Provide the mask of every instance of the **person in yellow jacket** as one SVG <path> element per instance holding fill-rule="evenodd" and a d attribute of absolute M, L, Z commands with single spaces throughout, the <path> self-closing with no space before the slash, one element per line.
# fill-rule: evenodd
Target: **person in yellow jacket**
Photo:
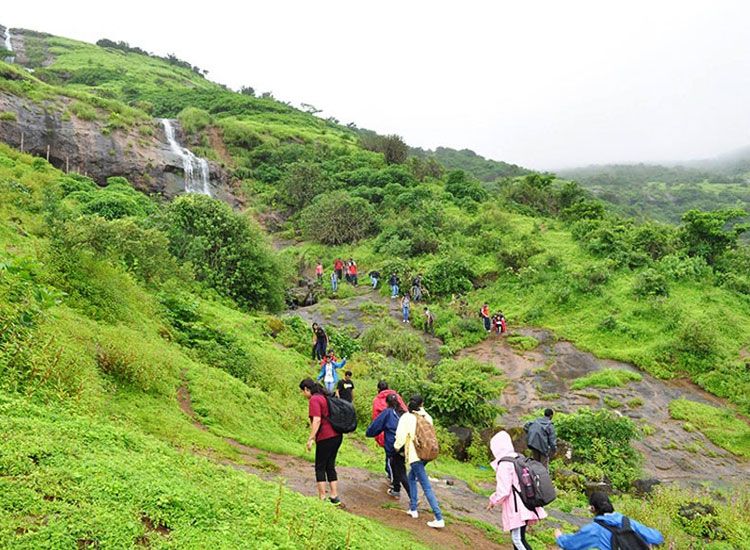
<path fill-rule="evenodd" d="M 423 398 L 415 394 L 408 403 L 408 411 L 400 417 L 396 432 L 394 446 L 396 450 L 404 449 L 406 463 L 410 466 L 408 477 L 410 492 L 410 505 L 407 513 L 414 518 L 418 518 L 417 501 L 417 481 L 421 485 L 426 498 L 435 516 L 435 520 L 426 523 L 430 527 L 439 529 L 445 526 L 444 520 L 436 497 L 433 491 L 425 469 L 426 462 L 420 460 L 413 442 L 416 434 L 417 420 L 416 415 L 420 415 L 431 424 L 433 424 L 432 417 L 423 409 Z"/>

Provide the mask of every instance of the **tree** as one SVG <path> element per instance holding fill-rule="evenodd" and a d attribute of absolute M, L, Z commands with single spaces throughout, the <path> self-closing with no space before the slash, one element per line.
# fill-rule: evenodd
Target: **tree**
<path fill-rule="evenodd" d="M 240 94 L 254 97 L 255 95 L 255 91 L 253 87 L 249 86 L 242 86 L 240 90 Z"/>
<path fill-rule="evenodd" d="M 480 202 L 484 200 L 488 197 L 487 191 L 483 188 L 479 181 L 470 177 L 462 170 L 452 170 L 448 175 L 445 187 L 447 191 L 457 198 L 468 198 L 475 201 Z"/>
<path fill-rule="evenodd" d="M 750 225 L 746 223 L 735 223 L 739 219 L 743 218 L 748 215 L 744 210 L 737 208 L 731 208 L 707 212 L 696 210 L 690 210 L 682 216 L 682 225 L 680 229 L 681 238 L 687 250 L 690 255 L 703 257 L 712 266 L 723 252 L 736 247 L 739 236 L 750 229 Z"/>
<path fill-rule="evenodd" d="M 282 195 L 281 200 L 291 208 L 295 213 L 309 205 L 313 198 L 330 187 L 330 183 L 324 176 L 320 169 L 319 165 L 306 162 L 296 162 L 290 165 L 284 177 L 281 182 L 280 190 Z"/>
<path fill-rule="evenodd" d="M 387 163 L 392 164 L 401 164 L 405 162 L 408 156 L 409 147 L 401 137 L 395 134 L 384 136 L 379 135 L 373 132 L 368 132 L 361 135 L 360 139 L 362 147 L 368 150 L 381 153 L 383 154 Z"/>
<path fill-rule="evenodd" d="M 353 197 L 344 191 L 338 191 L 319 196 L 306 208 L 301 212 L 300 221 L 302 231 L 306 238 L 316 240 L 322 243 L 335 245 L 354 242 L 370 235 L 377 229 L 376 215 L 373 206 L 364 199 L 357 197 Z"/>

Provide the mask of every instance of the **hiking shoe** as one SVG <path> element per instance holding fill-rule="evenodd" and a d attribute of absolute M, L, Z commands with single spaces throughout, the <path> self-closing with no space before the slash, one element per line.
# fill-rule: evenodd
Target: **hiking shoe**
<path fill-rule="evenodd" d="M 437 529 L 441 529 L 445 527 L 445 523 L 444 520 L 436 520 L 438 519 L 431 521 L 427 522 L 428 527 L 434 528 Z"/>
<path fill-rule="evenodd" d="M 330 503 L 335 506 L 339 506 L 341 505 L 341 501 L 339 497 L 330 497 L 329 500 Z"/>
<path fill-rule="evenodd" d="M 394 498 L 399 499 L 400 497 L 400 492 L 396 491 L 391 490 L 393 489 L 388 489 L 387 492 L 388 495 Z"/>
<path fill-rule="evenodd" d="M 408 510 L 405 512 L 413 518 L 418 518 L 418 511 L 416 510 Z"/>

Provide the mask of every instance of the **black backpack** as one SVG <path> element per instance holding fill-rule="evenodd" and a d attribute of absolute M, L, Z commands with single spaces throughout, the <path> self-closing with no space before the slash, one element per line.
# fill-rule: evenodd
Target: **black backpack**
<path fill-rule="evenodd" d="M 335 431 L 342 434 L 354 432 L 357 427 L 357 419 L 356 412 L 352 403 L 334 396 L 326 396 L 329 412 L 328 419 Z"/>
<path fill-rule="evenodd" d="M 623 515 L 621 527 L 615 527 L 601 520 L 594 520 L 597 524 L 606 529 L 611 533 L 611 550 L 649 550 L 650 547 L 637 532 L 633 530 L 628 517 Z"/>
<path fill-rule="evenodd" d="M 556 492 L 548 471 L 542 463 L 522 455 L 514 457 L 504 457 L 499 462 L 510 462 L 514 464 L 515 469 L 519 483 L 520 491 L 513 488 L 516 511 L 518 510 L 516 495 L 520 497 L 524 505 L 528 510 L 533 511 L 538 507 L 544 506 L 556 499 Z"/>

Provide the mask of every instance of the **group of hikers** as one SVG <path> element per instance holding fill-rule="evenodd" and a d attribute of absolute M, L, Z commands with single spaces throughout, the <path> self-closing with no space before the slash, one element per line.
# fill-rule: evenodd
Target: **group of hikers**
<path fill-rule="evenodd" d="M 345 261 L 337 257 L 334 262 L 330 277 L 331 287 L 333 292 L 337 292 L 340 281 L 344 280 L 354 286 L 358 286 L 358 267 L 353 257 Z M 322 285 L 324 273 L 322 261 L 318 260 L 316 264 L 315 271 L 317 281 Z"/>
<path fill-rule="evenodd" d="M 426 525 L 438 530 L 446 527 L 443 513 L 426 471 L 427 464 L 438 456 L 438 444 L 432 418 L 425 409 L 423 397 L 414 394 L 406 404 L 401 396 L 384 381 L 379 381 L 377 387 L 378 392 L 372 403 L 372 421 L 366 430 L 367 437 L 373 437 L 385 452 L 385 470 L 389 480 L 387 494 L 396 499 L 400 499 L 402 487 L 408 498 L 407 514 L 415 519 L 419 517 L 418 487 L 420 486 L 434 516 Z M 489 442 L 493 458 L 490 463 L 496 475 L 496 487 L 487 504 L 488 511 L 500 507 L 500 521 L 504 531 L 509 532 L 515 550 L 531 550 L 526 538 L 527 528 L 548 516 L 543 506 L 555 499 L 555 491 L 548 472 L 549 459 L 556 453 L 557 443 L 552 409 L 545 409 L 544 416 L 525 424 L 526 442 L 534 457 L 528 458 L 516 452 L 510 435 L 504 430 L 497 432 Z M 306 446 L 309 452 L 315 444 L 315 473 L 318 497 L 335 505 L 341 505 L 336 468 L 336 457 L 344 436 L 333 427 L 340 423 L 341 399 L 352 404 L 354 384 L 351 379 L 352 373 L 347 370 L 345 379 L 337 382 L 335 393 L 310 378 L 301 381 L 298 388 L 309 401 L 310 434 Z M 556 543 L 562 550 L 613 549 L 645 549 L 664 542 L 661 533 L 615 511 L 609 497 L 604 492 L 593 492 L 588 499 L 595 520 L 573 534 L 564 534 L 558 529 L 554 530 Z M 351 404 L 349 415 L 356 414 Z"/>
<path fill-rule="evenodd" d="M 501 311 L 491 315 L 488 303 L 484 303 L 480 310 L 479 315 L 482 320 L 484 328 L 488 333 L 505 334 L 507 331 L 507 322 L 505 316 Z"/>

